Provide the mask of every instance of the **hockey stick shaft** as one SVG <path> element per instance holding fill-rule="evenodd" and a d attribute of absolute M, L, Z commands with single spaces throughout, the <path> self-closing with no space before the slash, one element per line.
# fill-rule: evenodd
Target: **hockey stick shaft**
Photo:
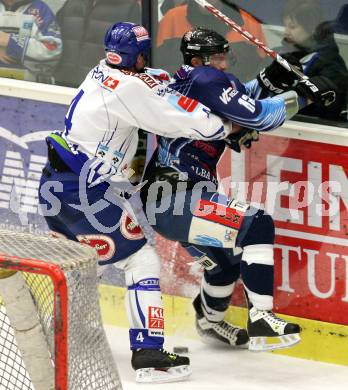
<path fill-rule="evenodd" d="M 307 77 L 300 71 L 279 55 L 278 53 L 271 49 L 265 44 L 249 32 L 244 29 L 212 5 L 208 1 L 202 0 L 193 0 L 197 3 L 211 13 L 217 18 L 222 21 L 227 25 L 237 32 L 247 40 L 251 42 L 257 46 L 265 52 L 269 56 L 273 58 L 281 65 L 289 71 L 294 72 L 299 79 L 306 79 Z"/>

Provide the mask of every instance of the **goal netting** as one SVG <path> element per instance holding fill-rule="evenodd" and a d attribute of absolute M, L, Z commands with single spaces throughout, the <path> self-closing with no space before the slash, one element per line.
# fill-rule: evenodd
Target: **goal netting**
<path fill-rule="evenodd" d="M 97 287 L 97 254 L 92 248 L 67 240 L 0 229 L 0 390 L 118 390 L 122 388 L 112 354 L 102 324 Z"/>

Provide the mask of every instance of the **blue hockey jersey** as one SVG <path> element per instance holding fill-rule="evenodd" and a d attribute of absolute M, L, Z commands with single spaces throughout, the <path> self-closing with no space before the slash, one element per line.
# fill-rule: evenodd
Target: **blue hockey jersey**
<path fill-rule="evenodd" d="M 211 109 L 212 112 L 243 127 L 260 131 L 267 131 L 277 128 L 282 125 L 286 117 L 286 109 L 284 98 L 280 96 L 258 100 L 253 98 L 259 93 L 260 89 L 255 79 L 244 85 L 233 75 L 218 70 L 208 66 L 194 68 L 185 65 L 180 68 L 174 77 L 174 81 L 168 86 L 188 97 L 198 100 Z M 191 180 L 195 182 L 208 180 L 216 183 L 216 166 L 225 148 L 225 141 L 209 141 L 191 140 L 183 138 L 171 139 L 164 137 L 159 137 L 157 164 L 161 166 L 169 166 L 181 172 L 186 172 Z"/>

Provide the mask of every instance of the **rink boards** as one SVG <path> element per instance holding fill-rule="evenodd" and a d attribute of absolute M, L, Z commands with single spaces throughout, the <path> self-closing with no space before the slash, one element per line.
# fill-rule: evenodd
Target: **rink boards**
<path fill-rule="evenodd" d="M 304 329 L 303 340 L 300 345 L 283 353 L 296 356 L 344 364 L 348 364 L 347 358 L 343 352 L 348 346 L 348 229 L 347 225 L 348 189 L 348 163 L 346 158 L 348 151 L 348 136 L 345 129 L 309 124 L 290 122 L 271 134 L 262 135 L 260 141 L 249 151 L 238 154 L 226 154 L 219 165 L 226 191 L 237 197 L 265 207 L 274 217 L 277 235 L 275 253 L 276 274 L 275 279 L 275 301 L 276 311 L 296 318 Z M 75 93 L 75 89 L 1 79 L 0 88 L 0 109 L 2 114 L 0 120 L 0 206 L 1 226 L 36 231 L 45 231 L 46 227 L 42 217 L 38 213 L 37 189 L 42 168 L 46 160 L 45 135 L 51 130 L 62 129 L 67 106 Z M 163 261 L 162 289 L 166 293 L 167 313 L 167 332 L 178 330 L 194 335 L 192 311 L 189 298 L 197 292 L 201 272 L 179 245 L 159 239 L 159 251 Z M 119 299 L 125 291 L 113 286 L 101 286 L 102 305 L 106 323 L 112 323 L 115 317 L 112 302 Z M 229 312 L 241 323 L 244 315 L 243 298 L 239 285 L 233 300 L 233 309 Z M 118 312 L 123 319 L 123 310 L 120 305 Z M 230 182 L 239 184 L 230 189 Z"/>

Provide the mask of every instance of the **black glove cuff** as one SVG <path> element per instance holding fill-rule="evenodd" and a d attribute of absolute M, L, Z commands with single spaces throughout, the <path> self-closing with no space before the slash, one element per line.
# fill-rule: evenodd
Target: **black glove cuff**
<path fill-rule="evenodd" d="M 275 94 L 280 94 L 284 92 L 284 89 L 279 88 L 273 85 L 266 75 L 266 70 L 265 68 L 260 71 L 261 72 L 257 75 L 257 79 L 260 86 L 268 91 L 269 91 Z"/>

